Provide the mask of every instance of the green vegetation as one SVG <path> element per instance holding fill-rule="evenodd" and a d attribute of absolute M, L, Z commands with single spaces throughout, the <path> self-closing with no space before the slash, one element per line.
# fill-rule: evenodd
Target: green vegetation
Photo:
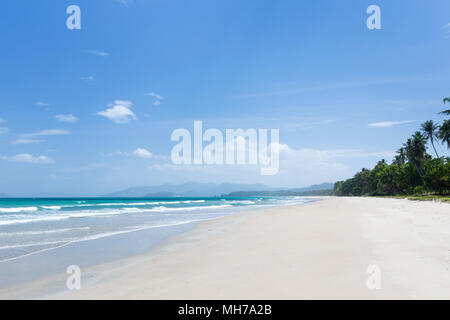
<path fill-rule="evenodd" d="M 439 113 L 443 114 L 450 115 L 450 108 L 449 110 L 445 110 Z M 450 102 L 450 97 L 446 98 L 443 99 L 444 104 L 448 102 L 449 104 Z"/>
<path fill-rule="evenodd" d="M 352 178 L 344 181 L 336 182 L 334 186 L 334 194 L 338 196 L 393 196 L 417 200 L 433 200 L 450 201 L 450 157 L 439 157 L 435 147 L 435 142 L 439 141 L 450 149 L 450 118 L 439 125 L 430 120 L 421 125 L 421 131 L 416 131 L 398 151 L 390 165 L 383 159 L 371 170 L 363 169 Z M 426 152 L 426 146 L 429 141 L 437 157 L 434 158 Z M 450 110 L 445 110 L 439 114 L 450 115 Z M 450 98 L 445 98 L 444 103 L 450 103 Z"/>

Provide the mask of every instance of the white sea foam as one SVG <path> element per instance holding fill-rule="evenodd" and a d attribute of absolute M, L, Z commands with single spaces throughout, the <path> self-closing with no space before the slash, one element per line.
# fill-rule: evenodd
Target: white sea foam
<path fill-rule="evenodd" d="M 229 204 L 225 204 L 223 205 L 216 205 L 206 206 L 188 207 L 170 208 L 162 206 L 146 210 L 144 209 L 141 211 L 146 212 L 160 212 L 179 211 L 193 211 L 198 210 L 213 209 L 217 209 L 229 207 L 233 206 Z"/>
<path fill-rule="evenodd" d="M 36 216 L 30 219 L 22 219 L 6 220 L 0 221 L 0 226 L 3 225 L 21 224 L 25 223 L 38 222 L 45 221 L 62 220 L 67 218 L 63 216 Z"/>
<path fill-rule="evenodd" d="M 18 244 L 14 245 L 0 246 L 0 250 L 13 249 L 21 248 L 32 247 L 41 246 L 58 244 L 59 245 L 66 243 L 71 242 L 71 240 L 58 240 L 60 241 L 41 242 L 34 243 Z"/>
<path fill-rule="evenodd" d="M 21 248 L 42 246 L 51 245 L 55 245 L 54 247 L 46 248 L 32 252 L 24 254 L 11 258 L 7 258 L 3 260 L 0 260 L 0 262 L 4 262 L 18 259 L 23 257 L 28 256 L 50 250 L 62 247 L 72 243 L 81 242 L 92 240 L 100 239 L 105 237 L 149 229 L 182 225 L 202 221 L 209 220 L 211 219 L 198 219 L 192 220 L 180 221 L 166 224 L 154 225 L 145 225 L 139 226 L 125 230 L 115 231 L 102 233 L 85 237 L 78 239 L 62 239 L 58 241 L 52 241 L 31 243 L 10 245 L 0 247 L 0 250 L 11 249 L 16 249 Z"/>
<path fill-rule="evenodd" d="M 171 223 L 166 224 L 154 225 L 148 225 L 140 226 L 128 229 L 129 230 L 114 231 L 90 236 L 82 238 L 71 242 L 78 242 L 98 239 L 110 236 L 121 234 L 128 233 L 136 231 L 151 229 L 164 227 L 168 227 L 181 225 L 208 220 L 211 220 L 209 219 L 198 219 L 194 220 L 189 220 Z"/>
<path fill-rule="evenodd" d="M 145 206 L 163 204 L 179 204 L 182 202 L 178 201 L 153 201 L 151 202 L 123 202 L 101 203 L 82 203 L 65 205 L 63 206 L 64 208 L 77 207 L 92 207 L 101 206 L 99 207 L 108 206 Z"/>
<path fill-rule="evenodd" d="M 34 231 L 14 232 L 4 232 L 0 233 L 0 236 L 21 236 L 36 235 L 49 234 L 53 234 L 69 232 L 74 231 L 88 230 L 91 228 L 89 227 L 82 227 L 78 228 L 70 228 L 60 229 L 48 230 Z"/>
<path fill-rule="evenodd" d="M 22 207 L 4 208 L 0 208 L 0 213 L 10 213 L 27 212 L 27 211 L 30 212 L 37 211 L 38 209 L 38 207 L 34 207 L 34 206 L 32 207 Z"/>
<path fill-rule="evenodd" d="M 283 205 L 298 204 L 310 201 L 302 197 L 286 199 L 282 198 L 268 199 L 264 198 L 230 199 L 219 198 L 204 200 L 193 199 L 189 200 L 180 199 L 173 201 L 164 201 L 141 199 L 124 199 L 115 201 L 111 199 L 78 201 L 64 200 L 57 202 L 24 202 L 22 206 L 14 208 L 6 204 L 0 207 L 0 241 L 1 245 L 0 262 L 11 260 L 25 256 L 61 247 L 71 243 L 96 239 L 140 230 L 173 226 L 211 219 L 230 213 L 232 208 L 240 211 L 245 208 L 260 208 Z"/>
<path fill-rule="evenodd" d="M 250 205 L 248 204 L 253 204 L 257 203 L 255 201 L 247 200 L 226 200 L 227 203 L 238 204 L 245 204 Z"/>
<path fill-rule="evenodd" d="M 108 206 L 149 206 L 153 205 L 178 204 L 185 203 L 183 204 L 196 203 L 203 203 L 207 201 L 205 200 L 187 200 L 183 201 L 161 201 L 139 202 L 118 202 L 96 203 L 82 203 L 72 204 L 61 206 L 65 208 L 74 207 L 85 207 Z"/>
<path fill-rule="evenodd" d="M 111 210 L 108 209 L 96 210 L 70 211 L 62 213 L 54 214 L 49 215 L 49 214 L 36 215 L 30 216 L 31 215 L 9 216 L 7 220 L 0 221 L 0 225 L 6 225 L 30 223 L 35 223 L 45 221 L 54 221 L 75 218 L 106 216 L 110 216 L 123 214 L 138 213 L 166 212 L 175 211 L 191 211 L 200 210 L 217 209 L 229 207 L 233 205 L 225 204 L 223 205 L 200 206 L 190 207 L 186 207 L 170 208 L 163 206 L 156 207 L 145 209 L 133 207 Z"/>

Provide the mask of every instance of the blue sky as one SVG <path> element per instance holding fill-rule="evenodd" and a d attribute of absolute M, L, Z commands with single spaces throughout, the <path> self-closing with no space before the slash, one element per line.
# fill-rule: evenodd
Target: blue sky
<path fill-rule="evenodd" d="M 442 98 L 450 95 L 450 2 L 445 0 L 389 1 L 199 1 L 142 0 L 27 1 L 18 0 L 2 3 L 0 25 L 0 174 L 0 192 L 12 195 L 50 194 L 66 195 L 101 194 L 132 186 L 191 181 L 208 182 L 264 183 L 275 187 L 296 187 L 348 178 L 363 167 L 371 167 L 381 158 L 391 159 L 394 151 L 427 119 L 443 121 L 437 113 L 443 109 Z M 284 147 L 281 156 L 280 173 L 274 176 L 261 176 L 256 166 L 175 166 L 170 159 L 172 131 L 177 128 L 192 129 L 194 120 L 202 120 L 205 128 L 280 128 L 280 142 Z M 82 15 L 82 30 L 68 30 L 66 8 L 71 4 L 79 5 Z M 366 8 L 373 3 L 381 7 L 382 30 L 368 30 Z M 122 106 L 133 113 L 124 117 L 107 118 L 114 106 Z M 439 145 L 438 152 L 448 155 L 448 151 Z"/>

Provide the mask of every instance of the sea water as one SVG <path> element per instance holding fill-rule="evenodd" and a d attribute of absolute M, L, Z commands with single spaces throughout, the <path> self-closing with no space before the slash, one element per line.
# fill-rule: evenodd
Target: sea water
<path fill-rule="evenodd" d="M 245 198 L 48 198 L 26 199 L 0 199 L 0 263 L 12 260 L 61 247 L 76 242 L 87 241 L 130 232 L 145 230 L 157 232 L 158 228 L 169 228 L 216 218 L 246 209 L 302 204 L 313 200 L 302 197 L 247 197 Z"/>

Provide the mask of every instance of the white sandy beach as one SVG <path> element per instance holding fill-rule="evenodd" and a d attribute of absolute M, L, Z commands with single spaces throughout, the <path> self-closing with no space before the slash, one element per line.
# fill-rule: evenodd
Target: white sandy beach
<path fill-rule="evenodd" d="M 374 198 L 328 198 L 307 205 L 280 207 L 246 212 L 202 223 L 193 230 L 171 238 L 147 254 L 82 270 L 82 289 L 72 291 L 65 290 L 65 274 L 6 289 L 0 290 L 0 298 L 77 299 L 450 299 L 450 204 Z M 381 269 L 381 289 L 369 290 L 366 285 L 368 277 L 367 268 L 375 264 Z"/>

